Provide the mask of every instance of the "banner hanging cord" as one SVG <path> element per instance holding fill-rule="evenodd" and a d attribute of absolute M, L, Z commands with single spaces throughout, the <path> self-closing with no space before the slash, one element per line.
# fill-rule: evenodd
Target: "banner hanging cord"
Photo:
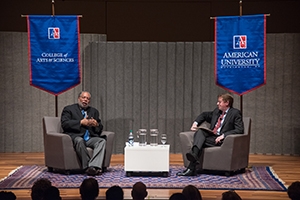
<path fill-rule="evenodd" d="M 242 16 L 242 0 L 239 1 L 240 9 L 240 16 Z M 53 0 L 53 1 L 54 1 L 55 0 Z"/>
<path fill-rule="evenodd" d="M 56 1 L 52 0 L 52 16 L 56 15 L 55 14 L 55 2 Z"/>

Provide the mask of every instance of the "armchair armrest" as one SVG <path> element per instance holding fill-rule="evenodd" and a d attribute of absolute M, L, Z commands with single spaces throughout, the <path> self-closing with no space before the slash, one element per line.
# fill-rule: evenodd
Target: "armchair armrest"
<path fill-rule="evenodd" d="M 109 167 L 112 153 L 113 151 L 113 145 L 115 134 L 114 132 L 108 131 L 102 131 L 101 135 L 105 135 L 106 137 L 106 149 L 104 161 L 103 166 L 105 167 Z"/>
<path fill-rule="evenodd" d="M 73 151 L 73 143 L 70 136 L 66 134 L 62 133 L 47 133 L 45 137 L 45 153 L 52 152 L 62 152 L 64 148 L 72 149 Z"/>
<path fill-rule="evenodd" d="M 187 167 L 189 163 L 189 162 L 186 157 L 185 155 L 190 151 L 193 145 L 193 137 L 195 132 L 191 131 L 187 131 L 185 132 L 181 132 L 179 133 L 180 145 L 181 143 L 182 157 L 184 162 L 184 166 Z"/>
<path fill-rule="evenodd" d="M 243 142 L 242 141 L 248 140 L 247 139 L 248 135 L 242 134 L 235 134 L 231 135 L 228 135 L 224 140 L 222 146 L 221 144 L 221 148 L 229 148 L 234 146 L 232 145 L 236 145 L 235 143 L 239 144 Z"/>
<path fill-rule="evenodd" d="M 241 168 L 240 166 L 246 167 L 248 164 L 249 144 L 249 136 L 244 134 L 237 134 L 233 135 L 228 135 L 224 140 L 223 144 L 220 146 L 205 148 L 205 152 L 203 158 L 203 169 L 218 170 L 223 170 L 228 171 L 235 170 Z M 218 165 L 216 164 L 215 160 L 223 160 L 221 161 L 223 162 Z"/>
<path fill-rule="evenodd" d="M 62 133 L 56 133 L 52 132 L 50 133 L 46 133 L 44 137 L 44 144 L 45 164 L 46 166 L 50 166 L 54 168 L 63 169 L 79 169 L 80 167 L 77 161 L 77 158 L 76 153 L 74 150 L 73 143 L 71 138 L 69 135 Z"/>

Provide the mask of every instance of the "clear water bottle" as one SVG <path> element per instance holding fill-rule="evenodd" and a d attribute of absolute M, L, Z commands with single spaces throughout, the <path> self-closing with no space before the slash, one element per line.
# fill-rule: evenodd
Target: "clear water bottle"
<path fill-rule="evenodd" d="M 129 135 L 128 140 L 129 146 L 133 146 L 134 142 L 134 138 L 132 130 L 131 129 Z"/>

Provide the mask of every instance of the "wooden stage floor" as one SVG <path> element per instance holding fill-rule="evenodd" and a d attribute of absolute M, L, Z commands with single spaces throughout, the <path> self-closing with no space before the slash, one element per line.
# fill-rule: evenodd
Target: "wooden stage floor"
<path fill-rule="evenodd" d="M 300 156 L 291 156 L 287 155 L 283 156 L 279 155 L 252 155 L 251 153 L 249 160 L 249 166 L 264 165 L 272 167 L 280 178 L 288 185 L 295 181 L 300 181 Z M 44 165 L 44 153 L 0 153 L 0 179 L 5 177 L 13 170 L 21 165 Z M 266 191 L 244 191 L 238 190 L 237 193 L 241 196 L 243 200 L 289 200 L 286 192 Z M 168 199 L 170 195 L 176 192 L 182 192 L 178 189 L 148 189 L 148 199 Z M 61 196 L 63 200 L 80 200 L 79 189 L 60 189 Z M 203 200 L 221 200 L 221 195 L 224 190 L 200 190 Z M 18 200 L 30 200 L 30 189 L 26 189 L 24 190 L 10 190 L 16 194 Z M 123 154 L 112 155 L 111 165 L 124 164 L 124 158 Z M 170 164 L 182 164 L 182 158 L 181 154 L 170 154 Z M 131 189 L 124 189 L 124 199 L 131 199 L 130 193 Z M 98 199 L 105 199 L 105 193 L 106 189 L 100 189 L 100 193 Z"/>

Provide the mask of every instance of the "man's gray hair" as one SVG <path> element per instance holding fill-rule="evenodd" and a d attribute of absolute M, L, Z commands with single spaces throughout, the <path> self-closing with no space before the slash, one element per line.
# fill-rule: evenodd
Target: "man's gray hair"
<path fill-rule="evenodd" d="M 81 91 L 78 95 L 78 99 L 80 97 L 82 93 L 89 93 L 91 98 L 91 93 L 87 91 Z"/>

